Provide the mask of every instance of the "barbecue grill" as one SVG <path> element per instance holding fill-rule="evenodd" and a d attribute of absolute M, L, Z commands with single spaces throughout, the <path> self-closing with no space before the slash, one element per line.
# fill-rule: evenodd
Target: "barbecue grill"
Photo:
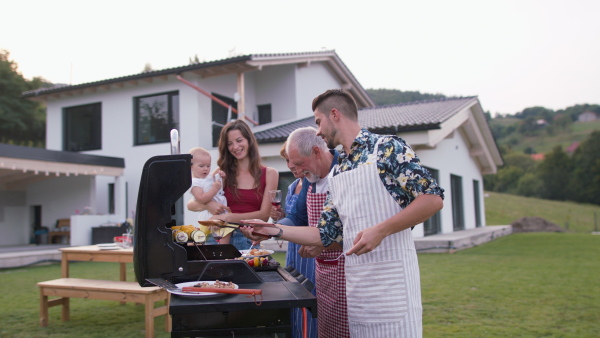
<path fill-rule="evenodd" d="M 163 279 L 167 282 L 176 283 L 195 281 L 231 281 L 243 289 L 262 289 L 262 295 L 231 294 L 219 294 L 203 297 L 171 295 L 169 313 L 172 317 L 172 337 L 206 336 L 261 336 L 277 333 L 285 333 L 288 338 L 291 334 L 290 312 L 292 308 L 307 308 L 313 317 L 317 317 L 317 301 L 310 291 L 314 287 L 311 282 L 291 267 L 285 269 L 280 266 L 251 267 L 243 260 L 234 260 L 242 254 L 232 245 L 198 245 L 191 243 L 178 243 L 173 240 L 171 227 L 178 225 L 175 209 L 175 204 L 191 186 L 190 166 L 192 156 L 187 153 L 152 157 L 144 165 L 138 194 L 134 252 L 134 267 L 137 280 L 141 286 L 155 286 L 146 280 Z"/>

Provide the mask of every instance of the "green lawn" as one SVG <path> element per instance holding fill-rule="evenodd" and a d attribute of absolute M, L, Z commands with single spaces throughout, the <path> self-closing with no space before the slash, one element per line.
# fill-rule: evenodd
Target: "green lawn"
<path fill-rule="evenodd" d="M 424 337 L 600 337 L 600 236 L 590 234 L 594 229 L 594 211 L 600 223 L 600 206 L 542 200 L 498 193 L 486 193 L 486 220 L 488 225 L 509 224 L 522 216 L 540 216 L 563 227 L 569 222 L 569 233 L 531 233 L 510 235 L 480 246 L 450 254 L 419 254 L 422 286 Z M 60 308 L 50 308 L 50 325 L 44 329 L 39 326 L 39 291 L 35 283 L 60 277 L 60 264 L 0 270 L 0 278 L 7 290 L 0 295 L 0 337 L 142 337 L 144 333 L 144 306 L 129 303 L 124 305 L 109 301 L 71 299 L 71 321 L 63 323 L 60 319 Z M 75 262 L 70 265 L 71 277 L 118 280 L 118 263 Z M 159 316 L 155 321 L 156 337 L 171 337 L 164 330 L 164 320 Z M 128 280 L 134 281 L 133 268 L 128 264 Z M 285 257 L 283 253 L 275 253 L 275 258 L 283 264 Z"/>
<path fill-rule="evenodd" d="M 419 254 L 424 312 L 424 337 L 596 337 L 600 336 L 600 236 L 572 233 L 529 233 L 510 235 L 489 243 L 452 254 Z M 144 328 L 143 306 L 132 304 L 120 305 L 116 302 L 79 299 L 71 299 L 71 320 L 64 323 L 60 321 L 60 310 L 56 307 L 50 309 L 50 324 L 46 329 L 39 326 L 39 295 L 36 282 L 60 277 L 60 264 L 51 265 L 12 269 L 0 271 L 0 278 L 9 289 L 0 296 L 0 337 L 142 337 Z M 118 265 L 113 263 L 81 262 L 71 264 L 71 276 L 113 280 L 118 274 Z M 156 337 L 170 337 L 164 330 L 164 321 L 159 317 L 155 321 Z M 279 254 L 276 259 L 283 262 L 283 255 Z M 128 276 L 131 281 L 134 274 Z"/>
<path fill-rule="evenodd" d="M 506 236 L 490 243 L 453 254 L 419 254 L 422 285 L 422 295 L 424 310 L 424 337 L 600 337 L 600 253 L 600 236 L 585 234 L 557 233 L 529 233 Z"/>
<path fill-rule="evenodd" d="M 600 206 L 591 204 L 581 204 L 570 202 L 565 202 L 546 200 L 493 192 L 485 192 L 485 213 L 487 225 L 508 225 L 522 217 L 541 217 L 566 229 L 572 232 L 587 233 L 600 230 Z"/>

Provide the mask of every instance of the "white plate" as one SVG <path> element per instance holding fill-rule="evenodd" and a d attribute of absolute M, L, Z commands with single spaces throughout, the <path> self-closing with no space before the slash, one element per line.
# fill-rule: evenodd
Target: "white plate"
<path fill-rule="evenodd" d="M 95 244 L 99 247 L 113 247 L 118 246 L 114 243 L 103 243 L 99 244 Z"/>
<path fill-rule="evenodd" d="M 167 290 L 170 293 L 183 296 L 198 297 L 202 297 L 220 295 L 227 295 L 224 293 L 205 292 L 197 293 L 191 293 L 179 291 Z M 197 284 L 200 283 L 204 283 L 213 284 L 216 282 L 214 281 L 194 281 L 192 282 L 187 282 L 175 284 L 175 285 L 181 289 L 184 287 L 192 287 Z M 234 289 L 238 289 L 238 285 L 234 283 Z"/>
<path fill-rule="evenodd" d="M 99 250 L 117 250 L 121 248 L 117 246 L 116 246 L 112 247 L 99 247 Z"/>
<path fill-rule="evenodd" d="M 263 250 L 268 252 L 268 254 L 260 255 L 256 255 L 256 256 L 248 254 L 250 250 L 240 250 L 240 252 L 244 258 L 259 257 L 263 257 L 268 256 L 274 253 L 274 251 L 272 250 Z"/>

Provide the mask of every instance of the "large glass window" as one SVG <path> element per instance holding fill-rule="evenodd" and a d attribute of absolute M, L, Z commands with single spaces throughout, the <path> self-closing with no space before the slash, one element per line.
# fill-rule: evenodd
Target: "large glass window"
<path fill-rule="evenodd" d="M 171 92 L 134 98 L 135 112 L 135 136 L 134 145 L 170 142 L 170 133 L 171 129 L 179 129 L 179 96 L 178 92 Z"/>
<path fill-rule="evenodd" d="M 480 201 L 480 184 L 478 180 L 473 180 L 474 199 L 475 213 L 475 226 L 477 227 L 481 227 L 482 225 L 482 215 Z"/>
<path fill-rule="evenodd" d="M 454 231 L 465 230 L 463 200 L 462 177 L 455 175 L 451 175 L 451 195 L 452 201 L 453 223 L 453 227 Z"/>
<path fill-rule="evenodd" d="M 63 109 L 63 125 L 64 129 L 63 140 L 63 149 L 66 151 L 78 151 L 97 150 L 102 148 L 102 141 L 101 136 L 102 132 L 101 119 L 101 103 L 94 103 L 80 106 L 68 107 Z"/>

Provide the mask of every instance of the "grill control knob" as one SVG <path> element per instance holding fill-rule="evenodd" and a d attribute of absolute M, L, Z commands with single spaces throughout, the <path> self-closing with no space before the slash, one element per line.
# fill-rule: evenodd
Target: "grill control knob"
<path fill-rule="evenodd" d="M 180 266 L 178 270 L 181 272 L 183 271 L 183 268 L 181 267 Z"/>

